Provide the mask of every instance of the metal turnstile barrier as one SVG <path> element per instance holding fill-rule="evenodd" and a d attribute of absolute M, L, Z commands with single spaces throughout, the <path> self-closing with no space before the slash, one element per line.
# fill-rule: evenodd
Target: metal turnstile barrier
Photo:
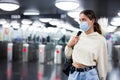
<path fill-rule="evenodd" d="M 116 62 L 116 66 L 120 66 L 120 45 L 116 45 L 114 46 L 116 51 L 113 55 L 113 59 L 115 59 L 114 62 L 115 64 Z"/>
<path fill-rule="evenodd" d="M 29 55 L 28 58 L 30 62 L 33 61 L 37 61 L 38 59 L 38 54 L 39 44 L 35 43 L 29 43 L 28 52 Z"/>
<path fill-rule="evenodd" d="M 8 43 L 7 48 L 7 61 L 12 61 L 13 51 L 12 53 L 13 47 L 13 43 Z"/>
<path fill-rule="evenodd" d="M 57 64 L 61 64 L 62 60 L 62 46 L 60 45 L 56 45 L 54 55 L 54 63 Z"/>
<path fill-rule="evenodd" d="M 28 50 L 29 44 L 25 43 L 23 45 L 23 51 L 22 58 L 23 62 L 28 62 Z"/>
<path fill-rule="evenodd" d="M 38 53 L 39 58 L 38 59 L 39 63 L 45 63 L 45 46 L 47 45 L 42 44 L 40 45 L 39 46 L 39 55 Z"/>
<path fill-rule="evenodd" d="M 0 60 L 4 60 L 7 59 L 7 50 L 8 42 L 0 42 Z"/>
<path fill-rule="evenodd" d="M 23 51 L 22 53 L 23 46 L 23 43 L 21 42 L 13 42 L 13 60 L 16 61 L 22 61 L 22 55 Z"/>

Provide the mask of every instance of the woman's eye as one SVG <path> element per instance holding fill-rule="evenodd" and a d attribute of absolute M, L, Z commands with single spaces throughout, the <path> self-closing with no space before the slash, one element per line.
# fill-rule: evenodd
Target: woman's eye
<path fill-rule="evenodd" d="M 82 19 L 82 21 L 86 21 L 86 19 Z"/>
<path fill-rule="evenodd" d="M 80 19 L 80 21 L 87 21 L 85 20 L 87 19 L 84 18 Z"/>

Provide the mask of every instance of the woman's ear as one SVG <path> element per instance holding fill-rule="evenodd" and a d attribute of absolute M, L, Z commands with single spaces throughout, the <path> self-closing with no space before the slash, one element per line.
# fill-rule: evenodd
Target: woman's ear
<path fill-rule="evenodd" d="M 93 25 L 95 23 L 95 19 L 92 19 L 91 22 Z"/>

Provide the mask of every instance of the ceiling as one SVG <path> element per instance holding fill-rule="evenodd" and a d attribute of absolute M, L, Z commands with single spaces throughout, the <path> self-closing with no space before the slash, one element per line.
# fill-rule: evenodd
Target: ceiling
<path fill-rule="evenodd" d="M 65 21 L 66 20 L 69 21 L 72 25 L 76 26 L 78 24 L 74 21 L 72 21 L 74 20 L 66 15 L 67 11 L 63 11 L 55 7 L 54 2 L 55 4 L 55 0 L 18 0 L 18 1 L 20 4 L 20 8 L 18 10 L 9 12 L 1 10 L 0 11 L 0 18 L 10 18 L 10 15 L 19 15 L 23 16 L 20 18 L 30 18 L 34 16 L 24 16 L 23 13 L 25 10 L 31 7 L 33 7 L 39 10 L 40 12 L 40 16 L 35 16 L 38 17 L 48 17 L 61 18 L 61 16 L 62 14 L 67 16 L 63 17 Z M 98 18 L 103 17 L 107 17 L 110 22 L 111 18 L 117 16 L 117 13 L 120 9 L 120 0 L 79 0 L 80 5 L 85 9 L 90 9 L 94 10 Z M 9 9 L 9 6 L 8 7 Z"/>

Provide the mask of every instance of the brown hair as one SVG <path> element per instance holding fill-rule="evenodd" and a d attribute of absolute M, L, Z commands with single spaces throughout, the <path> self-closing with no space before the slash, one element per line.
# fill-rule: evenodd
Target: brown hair
<path fill-rule="evenodd" d="M 94 25 L 94 31 L 100 33 L 98 34 L 102 34 L 101 28 L 97 21 L 96 22 L 96 17 L 94 12 L 91 10 L 84 10 L 79 14 L 83 14 L 87 16 L 90 20 L 94 19 L 95 20 Z"/>

